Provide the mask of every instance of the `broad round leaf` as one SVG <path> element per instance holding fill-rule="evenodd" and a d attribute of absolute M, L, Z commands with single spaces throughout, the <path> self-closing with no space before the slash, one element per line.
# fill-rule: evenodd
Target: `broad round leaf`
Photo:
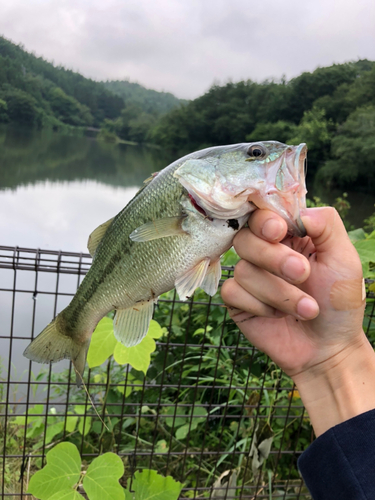
<path fill-rule="evenodd" d="M 112 355 L 117 341 L 113 332 L 113 322 L 109 317 L 104 317 L 98 324 L 92 335 L 89 349 L 87 357 L 87 361 L 90 368 L 92 368 L 101 365 L 108 357 Z"/>
<path fill-rule="evenodd" d="M 40 500 L 49 500 L 50 497 L 62 491 L 66 491 L 73 487 L 79 480 L 81 467 L 81 459 L 76 446 L 71 443 L 63 442 L 54 447 L 46 456 L 47 464 L 43 469 L 34 474 L 30 481 L 28 491 Z"/>
<path fill-rule="evenodd" d="M 83 483 L 84 489 L 90 500 L 124 500 L 125 496 L 124 491 L 118 481 L 124 473 L 124 466 L 119 456 L 110 452 L 96 458 L 90 465 L 84 478 Z"/>
<path fill-rule="evenodd" d="M 49 500 L 82 500 L 82 495 L 75 490 L 69 490 L 63 491 L 56 493 L 51 497 L 49 497 Z"/>
<path fill-rule="evenodd" d="M 114 352 L 114 358 L 117 363 L 122 364 L 129 364 L 138 371 L 142 371 L 146 374 L 148 368 L 150 364 L 150 357 L 151 353 L 155 351 L 156 346 L 155 342 L 152 338 L 147 335 L 139 344 L 133 347 L 124 347 L 121 343 L 117 343 Z"/>
<path fill-rule="evenodd" d="M 182 489 L 182 485 L 171 477 L 164 477 L 160 475 L 155 471 L 146 469 L 141 472 L 136 471 L 132 485 L 134 500 L 177 500 Z M 129 495 L 127 498 L 131 498 Z M 128 484 L 130 484 L 130 480 Z"/>

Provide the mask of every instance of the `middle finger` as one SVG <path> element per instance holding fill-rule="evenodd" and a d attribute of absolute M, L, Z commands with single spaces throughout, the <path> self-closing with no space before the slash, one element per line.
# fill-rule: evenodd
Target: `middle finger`
<path fill-rule="evenodd" d="M 254 297 L 260 302 L 286 314 L 290 314 L 301 319 L 313 319 L 319 314 L 319 307 L 316 301 L 310 296 L 295 286 L 278 277 L 271 274 L 265 270 L 258 267 L 246 261 L 242 260 L 236 265 L 234 273 L 234 279 L 249 295 L 249 297 Z"/>
<path fill-rule="evenodd" d="M 240 231 L 236 236 L 234 242 L 235 249 L 241 258 L 291 283 L 296 284 L 302 283 L 309 277 L 310 271 L 310 265 L 307 258 L 289 247 L 281 243 L 271 243 L 260 238 L 253 234 L 250 229 L 246 228 Z"/>

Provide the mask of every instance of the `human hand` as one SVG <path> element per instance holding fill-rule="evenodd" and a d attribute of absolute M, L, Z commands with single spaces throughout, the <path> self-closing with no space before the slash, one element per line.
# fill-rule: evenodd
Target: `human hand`
<path fill-rule="evenodd" d="M 240 230 L 234 241 L 235 248 L 242 259 L 235 268 L 234 279 L 227 280 L 222 287 L 222 298 L 229 307 L 229 314 L 249 340 L 258 348 L 270 356 L 297 384 L 305 404 L 317 397 L 318 381 L 335 375 L 335 366 L 346 367 L 345 358 L 351 359 L 356 367 L 358 361 L 352 353 L 359 351 L 361 359 L 373 352 L 362 330 L 363 313 L 365 305 L 361 264 L 357 253 L 349 239 L 341 219 L 333 208 L 308 209 L 302 219 L 308 234 L 305 238 L 285 237 L 287 229 L 284 221 L 274 213 L 263 210 L 257 210 L 249 220 L 249 229 Z"/>

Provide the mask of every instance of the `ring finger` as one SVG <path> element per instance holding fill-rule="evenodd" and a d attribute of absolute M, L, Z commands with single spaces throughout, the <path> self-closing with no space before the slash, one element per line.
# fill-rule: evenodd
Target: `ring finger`
<path fill-rule="evenodd" d="M 301 319 L 307 320 L 315 318 L 319 312 L 319 306 L 315 300 L 297 287 L 274 275 L 246 261 L 241 260 L 236 266 L 234 274 L 235 281 L 248 293 L 248 300 L 252 302 L 255 299 L 273 310 L 272 316 L 269 309 L 267 314 L 260 314 L 269 317 L 275 317 L 275 310 L 280 311 L 285 314 L 289 314 Z M 239 294 L 242 306 L 245 299 L 244 294 Z"/>

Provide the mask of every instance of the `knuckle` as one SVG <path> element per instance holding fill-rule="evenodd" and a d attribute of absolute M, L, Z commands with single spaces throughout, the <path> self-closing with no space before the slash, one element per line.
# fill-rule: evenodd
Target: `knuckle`
<path fill-rule="evenodd" d="M 230 279 L 225 280 L 221 288 L 221 295 L 224 301 L 228 300 L 232 294 L 234 283 L 235 285 L 234 280 L 233 278 L 228 278 Z"/>
<path fill-rule="evenodd" d="M 251 266 L 252 265 L 248 262 L 242 259 L 236 265 L 234 271 L 234 278 L 236 281 L 245 275 L 249 274 Z"/>

